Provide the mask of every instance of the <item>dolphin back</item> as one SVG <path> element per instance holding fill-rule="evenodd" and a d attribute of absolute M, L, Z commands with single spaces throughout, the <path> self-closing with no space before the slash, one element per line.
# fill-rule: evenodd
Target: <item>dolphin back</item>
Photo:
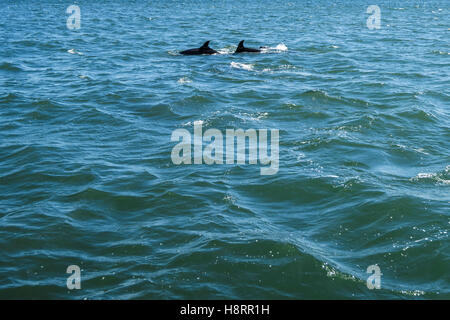
<path fill-rule="evenodd" d="M 196 55 L 209 54 L 213 54 L 218 53 L 218 52 L 211 48 L 209 46 L 210 41 L 206 41 L 201 47 L 192 49 L 185 50 L 180 52 L 180 54 L 187 55 Z"/>
<path fill-rule="evenodd" d="M 250 52 L 261 52 L 261 50 L 260 49 L 248 48 L 244 47 L 244 40 L 243 40 L 241 41 L 240 41 L 236 50 L 235 53 Z"/>

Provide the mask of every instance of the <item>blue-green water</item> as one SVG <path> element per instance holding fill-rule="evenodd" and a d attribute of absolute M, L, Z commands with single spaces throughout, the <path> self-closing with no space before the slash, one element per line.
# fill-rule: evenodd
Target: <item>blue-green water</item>
<path fill-rule="evenodd" d="M 0 298 L 151 299 L 196 298 L 450 298 L 450 103 L 450 1 L 442 1 L 247 1 L 17 1 L 2 1 L 0 13 Z M 203 121 L 203 129 L 280 129 L 279 171 L 276 175 L 260 176 L 260 165 L 174 165 L 171 159 L 171 132 L 182 127 L 192 132 L 195 121 Z M 182 57 L 179 50 L 200 46 L 206 39 L 221 55 Z M 381 8 L 381 29 L 368 30 L 366 8 L 373 3 Z M 81 267 L 81 290 L 69 290 L 66 286 L 68 265 Z M 66 7 L 74 4 L 81 8 L 81 29 L 68 30 Z M 366 267 L 377 264 L 381 270 L 381 289 L 368 290 Z M 266 53 L 231 55 L 242 38 L 251 47 L 269 46 Z"/>

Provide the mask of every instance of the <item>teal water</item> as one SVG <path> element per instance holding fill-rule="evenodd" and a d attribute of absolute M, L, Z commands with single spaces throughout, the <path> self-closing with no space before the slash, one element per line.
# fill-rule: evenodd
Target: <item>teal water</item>
<path fill-rule="evenodd" d="M 215 298 L 280 299 L 324 298 L 349 299 L 435 299 L 450 298 L 450 109 L 450 1 L 250 1 L 10 1 L 0 5 L 0 270 L 0 298 L 53 299 L 208 299 Z M 202 121 L 204 129 L 280 129 L 279 171 L 276 175 L 262 176 L 258 165 L 173 165 L 171 132 L 182 127 L 192 132 L 195 121 Z M 177 54 L 181 50 L 199 46 L 208 39 L 220 55 L 187 57 Z M 368 30 L 366 8 L 373 3 L 381 8 L 381 29 Z M 81 29 L 69 30 L 66 26 L 68 5 L 81 6 Z M 66 286 L 68 265 L 81 267 L 81 290 L 69 290 Z M 381 270 L 381 289 L 368 290 L 366 267 L 377 264 Z M 267 53 L 231 55 L 242 38 L 250 47 L 269 46 Z"/>

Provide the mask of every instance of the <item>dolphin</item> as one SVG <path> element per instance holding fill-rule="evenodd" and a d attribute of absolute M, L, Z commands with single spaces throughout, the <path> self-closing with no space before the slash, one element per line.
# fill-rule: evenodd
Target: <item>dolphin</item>
<path fill-rule="evenodd" d="M 250 48 L 244 47 L 244 40 L 242 40 L 238 45 L 238 46 L 235 52 L 234 53 L 250 52 L 254 53 L 261 52 L 261 50 L 259 49 Z"/>
<path fill-rule="evenodd" d="M 219 53 L 213 49 L 209 47 L 209 42 L 211 41 L 207 41 L 199 48 L 190 49 L 183 51 L 181 51 L 180 54 L 187 55 L 200 55 L 207 54 L 209 55 Z"/>

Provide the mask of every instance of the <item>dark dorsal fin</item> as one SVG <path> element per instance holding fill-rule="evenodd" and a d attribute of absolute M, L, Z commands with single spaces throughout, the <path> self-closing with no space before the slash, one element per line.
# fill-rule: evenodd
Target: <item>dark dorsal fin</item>
<path fill-rule="evenodd" d="M 238 49 L 241 48 L 245 47 L 244 46 L 243 42 L 244 44 L 244 40 L 243 40 L 241 41 L 240 41 L 238 45 Z"/>
<path fill-rule="evenodd" d="M 207 41 L 200 47 L 203 48 L 208 48 L 209 46 L 209 42 L 211 41 Z"/>

